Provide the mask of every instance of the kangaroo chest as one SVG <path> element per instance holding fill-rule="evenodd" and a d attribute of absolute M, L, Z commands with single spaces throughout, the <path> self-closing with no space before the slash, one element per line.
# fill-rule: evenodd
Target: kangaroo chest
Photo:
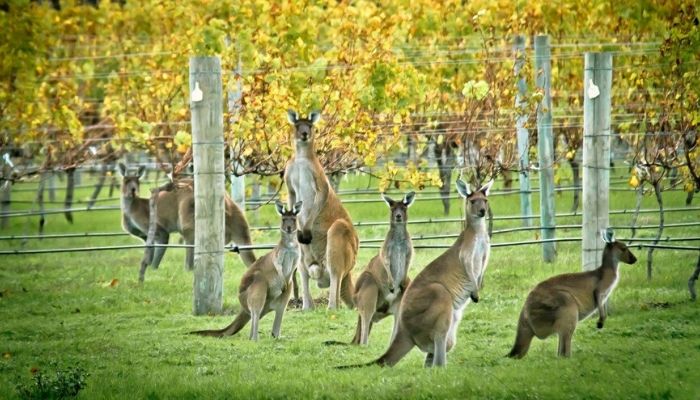
<path fill-rule="evenodd" d="M 279 249 L 273 261 L 275 267 L 279 275 L 282 280 L 287 280 L 287 277 L 290 277 L 292 272 L 296 266 L 300 256 L 300 252 L 298 246 L 288 247 L 284 246 Z"/>
<path fill-rule="evenodd" d="M 611 283 L 610 284 L 607 288 L 603 289 L 602 296 L 603 302 L 607 301 L 608 298 L 617 285 L 618 284 L 619 276 L 616 274 L 613 278 Z"/>
<path fill-rule="evenodd" d="M 480 236 L 475 237 L 473 246 L 472 250 L 472 254 L 471 258 L 475 276 L 480 277 L 485 267 L 484 263 L 490 249 L 489 241 L 487 236 Z"/>
<path fill-rule="evenodd" d="M 391 273 L 390 279 L 395 282 L 400 282 L 405 279 L 410 260 L 411 244 L 408 240 L 402 239 L 404 240 L 395 240 L 391 241 L 385 245 L 385 253 L 384 255 L 386 258 L 385 262 L 388 262 L 389 270 Z"/>
<path fill-rule="evenodd" d="M 297 200 L 303 201 L 303 206 L 300 213 L 297 218 L 301 226 L 306 225 L 311 212 L 316 207 L 322 206 L 315 203 L 316 194 L 318 190 L 316 186 L 314 174 L 314 165 L 310 160 L 304 159 L 296 159 L 291 169 L 290 180 L 296 194 Z"/>
<path fill-rule="evenodd" d="M 137 209 L 133 201 L 126 201 L 122 200 L 122 205 L 121 203 L 124 224 L 126 229 L 131 232 L 134 229 L 143 233 L 147 233 L 148 229 L 148 216 L 142 221 L 136 217 Z"/>
<path fill-rule="evenodd" d="M 460 251 L 460 258 L 463 264 L 461 266 L 462 270 L 454 280 L 458 283 L 456 292 L 454 292 L 453 308 L 460 316 L 471 297 L 471 293 L 478 288 L 479 283 L 486 267 L 485 264 L 489 254 L 490 248 L 488 236 L 482 235 L 475 235 L 471 243 L 463 245 Z"/>

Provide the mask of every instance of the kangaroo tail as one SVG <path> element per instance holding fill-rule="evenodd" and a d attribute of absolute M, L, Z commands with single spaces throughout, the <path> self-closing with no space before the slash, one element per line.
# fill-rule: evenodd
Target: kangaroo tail
<path fill-rule="evenodd" d="M 365 367 L 373 365 L 378 365 L 382 367 L 387 366 L 391 367 L 403 358 L 415 345 L 407 332 L 403 329 L 399 328 L 398 333 L 385 353 L 377 359 L 368 363 L 342 366 L 334 367 L 337 369 L 347 369 Z"/>
<path fill-rule="evenodd" d="M 247 323 L 251 318 L 250 314 L 245 312 L 241 311 L 234 320 L 231 324 L 224 328 L 217 330 L 207 330 L 193 331 L 188 333 L 202 336 L 221 337 L 227 336 L 231 336 L 239 332 Z"/>
<path fill-rule="evenodd" d="M 516 335 L 515 342 L 510 352 L 505 356 L 512 358 L 523 358 L 527 354 L 532 340 L 534 336 L 534 332 L 531 327 L 525 315 L 525 310 L 523 309 L 520 315 Z"/>

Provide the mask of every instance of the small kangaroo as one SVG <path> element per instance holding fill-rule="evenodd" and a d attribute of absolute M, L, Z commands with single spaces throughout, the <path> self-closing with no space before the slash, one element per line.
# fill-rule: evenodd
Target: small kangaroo
<path fill-rule="evenodd" d="M 359 241 L 351 219 L 330 185 L 314 149 L 314 125 L 320 118 L 319 112 L 312 112 L 308 118 L 300 118 L 295 111 L 289 110 L 287 114 L 289 122 L 295 127 L 295 153 L 286 166 L 284 176 L 288 190 L 290 206 L 299 200 L 304 201 L 305 207 L 298 217 L 299 230 L 298 239 L 302 246 L 302 258 L 300 269 L 302 280 L 303 310 L 310 310 L 314 307 L 309 288 L 309 278 L 316 280 L 319 288 L 329 288 L 329 309 L 335 309 L 341 299 L 348 307 L 353 308 L 352 292 L 354 292 L 351 271 L 354 266 L 359 245 Z"/>
<path fill-rule="evenodd" d="M 415 198 L 415 192 L 410 192 L 400 201 L 396 201 L 382 194 L 384 200 L 390 208 L 390 227 L 379 255 L 372 258 L 366 268 L 357 279 L 353 298 L 359 314 L 357 323 L 356 332 L 351 344 L 367 345 L 369 335 L 372 325 L 390 315 L 394 315 L 394 323 L 391 339 L 395 336 L 398 326 L 398 310 L 403 294 L 410 282 L 408 272 L 413 254 L 413 248 L 411 239 L 407 229 L 407 210 L 412 204 Z M 325 344 L 346 344 L 341 342 L 330 341 Z"/>
<path fill-rule="evenodd" d="M 167 190 L 161 190 L 156 201 L 157 225 L 154 241 L 155 244 L 168 244 L 170 233 L 179 232 L 188 244 L 194 244 L 194 202 L 193 181 L 189 179 L 184 179 L 167 186 Z M 125 231 L 145 241 L 147 237 L 150 216 L 149 211 L 149 199 L 139 197 L 140 181 L 145 173 L 145 166 L 140 166 L 136 174 L 128 174 L 127 167 L 122 163 L 118 163 L 119 171 L 122 176 L 121 195 L 122 226 Z M 233 241 L 240 245 L 250 245 L 251 241 L 248 224 L 242 211 L 227 195 L 225 199 L 225 239 L 226 243 Z M 152 268 L 157 269 L 166 251 L 166 247 L 156 247 L 151 264 Z M 241 250 L 241 258 L 247 267 L 255 261 L 255 256 L 252 250 Z M 186 253 L 186 268 L 193 269 L 194 253 L 192 248 L 187 248 Z M 145 263 L 139 272 L 139 280 L 143 282 L 145 275 Z"/>
<path fill-rule="evenodd" d="M 464 310 L 469 301 L 479 302 L 479 289 L 488 262 L 490 250 L 490 242 L 485 222 L 488 205 L 487 197 L 493 181 L 488 183 L 475 192 L 471 192 L 468 184 L 457 180 L 457 190 L 465 199 L 466 225 L 460 236 L 452 246 L 422 270 L 409 285 L 404 294 L 400 305 L 398 329 L 387 351 L 375 361 L 365 364 L 338 367 L 348 368 L 372 365 L 392 366 L 399 362 L 415 345 L 427 354 L 424 367 L 441 366 L 446 365 L 446 354 L 456 343 L 456 333 Z"/>
<path fill-rule="evenodd" d="M 258 340 L 258 324 L 260 319 L 271 311 L 275 311 L 275 317 L 272 330 L 272 337 L 279 338 L 282 320 L 292 289 L 291 279 L 299 261 L 301 252 L 297 239 L 297 218 L 303 202 L 296 202 L 291 211 L 287 211 L 282 203 L 277 200 L 275 209 L 282 218 L 281 225 L 281 239 L 273 250 L 260 258 L 248 268 L 241 279 L 238 296 L 242 309 L 232 323 L 223 329 L 195 331 L 189 333 L 205 336 L 221 337 L 235 335 L 252 319 L 250 340 Z"/>
<path fill-rule="evenodd" d="M 558 355 L 564 357 L 571 357 L 571 340 L 578 322 L 588 317 L 597 309 L 599 313 L 597 324 L 598 329 L 602 329 L 606 318 L 605 303 L 618 281 L 618 261 L 633 265 L 637 259 L 625 244 L 615 240 L 613 229 L 601 230 L 601 236 L 606 243 L 602 256 L 602 265 L 595 270 L 554 276 L 538 284 L 529 294 L 520 314 L 514 346 L 507 356 L 513 358 L 521 358 L 526 355 L 534 335 L 543 340 L 556 332 L 559 336 Z"/>

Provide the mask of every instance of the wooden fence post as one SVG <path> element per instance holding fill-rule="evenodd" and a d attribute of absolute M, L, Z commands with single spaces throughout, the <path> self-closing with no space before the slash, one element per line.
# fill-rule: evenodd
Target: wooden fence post
<path fill-rule="evenodd" d="M 234 143 L 230 149 L 230 159 L 232 170 L 230 177 L 231 183 L 230 192 L 233 201 L 238 204 L 241 210 L 245 210 L 245 202 L 246 198 L 245 187 L 245 175 L 235 175 L 243 171 L 243 167 L 238 160 L 233 160 L 234 153 L 233 148 L 238 147 L 239 143 Z M 240 110 L 242 106 L 241 100 L 242 96 L 242 77 L 236 81 L 236 90 L 232 90 L 228 91 L 228 98 L 227 103 L 229 114 L 229 123 L 232 125 L 238 121 Z M 242 71 L 242 65 L 239 46 L 239 53 L 238 64 L 235 73 L 232 74 L 235 79 L 236 76 L 241 77 Z"/>
<path fill-rule="evenodd" d="M 552 104 L 550 92 L 551 82 L 551 64 L 549 40 L 549 35 L 537 35 L 535 39 L 535 78 L 537 88 L 543 92 L 543 97 L 537 109 L 538 151 L 540 186 L 540 193 L 541 235 L 542 239 L 555 239 L 555 206 L 553 168 L 553 146 L 552 123 Z M 556 255 L 556 246 L 554 242 L 544 242 L 543 247 L 543 258 L 545 262 L 554 262 Z"/>
<path fill-rule="evenodd" d="M 194 175 L 195 199 L 194 282 L 193 288 L 194 300 L 194 315 L 221 313 L 223 301 L 224 221 L 224 191 L 225 183 L 223 127 L 223 111 L 221 65 L 219 57 L 191 57 L 189 77 Z"/>
<path fill-rule="evenodd" d="M 599 232 L 609 226 L 610 135 L 611 115 L 612 55 L 608 53 L 585 53 L 584 80 L 584 125 L 583 148 L 583 194 L 582 265 L 584 270 L 591 270 L 597 268 L 600 264 L 604 245 Z"/>
<path fill-rule="evenodd" d="M 531 202 L 531 190 L 528 167 L 529 167 L 529 142 L 528 131 L 524 126 L 528 117 L 523 112 L 523 115 L 519 115 L 516 120 L 517 144 L 517 149 L 519 157 L 519 162 L 518 166 L 519 174 L 520 199 L 521 213 L 524 217 L 522 221 L 524 227 L 532 226 L 532 219 L 528 217 L 533 214 Z M 516 95 L 515 102 L 516 113 L 519 110 L 523 111 L 526 103 L 525 97 L 527 88 L 525 78 L 519 75 L 525 63 L 525 37 L 521 35 L 516 35 L 514 43 L 514 49 L 515 59 L 514 74 L 516 78 L 518 91 Z"/>
<path fill-rule="evenodd" d="M 12 172 L 13 168 L 10 161 L 9 154 L 5 154 L 3 158 L 0 158 L 0 168 L 2 172 L 0 175 L 0 196 L 0 210 L 3 214 L 0 220 L 0 228 L 5 229 L 9 223 L 9 219 L 6 214 L 10 212 L 11 202 L 12 180 Z"/>

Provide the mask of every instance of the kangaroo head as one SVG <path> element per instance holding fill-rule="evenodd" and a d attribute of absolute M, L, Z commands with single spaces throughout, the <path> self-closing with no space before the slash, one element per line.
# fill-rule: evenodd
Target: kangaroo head
<path fill-rule="evenodd" d="M 288 110 L 287 113 L 288 121 L 295 127 L 295 141 L 297 145 L 311 145 L 313 142 L 313 135 L 314 131 L 313 127 L 320 118 L 321 114 L 317 111 L 314 111 L 309 114 L 308 118 L 299 118 L 298 113 L 292 110 Z"/>
<path fill-rule="evenodd" d="M 301 201 L 295 203 L 291 210 L 286 210 L 285 205 L 278 200 L 275 204 L 277 212 L 282 218 L 280 228 L 283 233 L 292 234 L 297 230 L 297 216 L 299 213 L 302 205 Z"/>
<path fill-rule="evenodd" d="M 132 198 L 137 197 L 139 192 L 140 186 L 140 179 L 144 178 L 145 172 L 145 166 L 140 166 L 136 174 L 134 175 L 130 175 L 127 168 L 123 163 L 119 163 L 118 168 L 119 172 L 122 177 L 122 184 L 121 189 L 123 197 Z"/>
<path fill-rule="evenodd" d="M 401 201 L 396 201 L 387 196 L 383 193 L 381 194 L 382 198 L 390 208 L 390 224 L 404 224 L 408 221 L 407 211 L 408 207 L 410 207 L 413 202 L 415 198 L 415 192 L 411 191 L 412 192 L 407 193 Z"/>
<path fill-rule="evenodd" d="M 607 254 L 611 254 L 613 259 L 614 260 L 618 260 L 627 264 L 634 264 L 637 260 L 636 256 L 631 251 L 623 242 L 617 241 L 614 236 L 614 231 L 610 228 L 601 231 L 601 236 L 606 244 L 604 251 L 603 259 L 605 260 Z"/>
<path fill-rule="evenodd" d="M 457 190 L 460 195 L 465 198 L 465 210 L 469 218 L 482 218 L 486 215 L 488 208 L 488 200 L 487 198 L 491 187 L 493 183 L 493 179 L 476 191 L 472 191 L 469 185 L 460 179 L 458 179 L 456 183 Z"/>

